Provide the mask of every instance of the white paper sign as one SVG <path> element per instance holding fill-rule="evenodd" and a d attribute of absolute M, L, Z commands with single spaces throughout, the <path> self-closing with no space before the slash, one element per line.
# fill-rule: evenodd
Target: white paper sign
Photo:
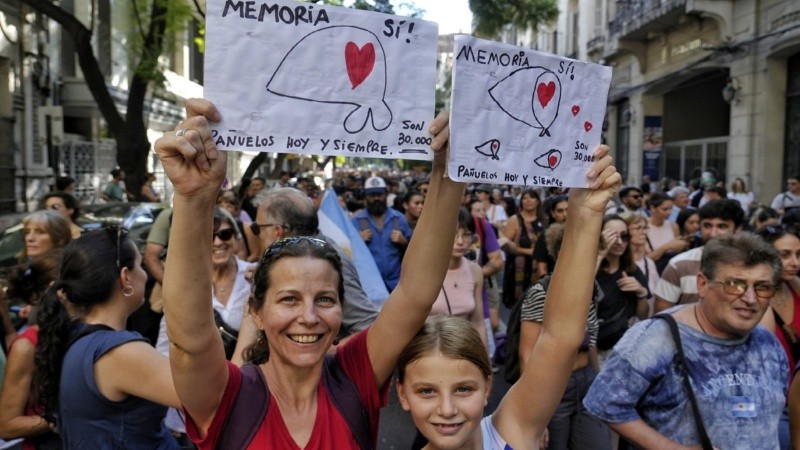
<path fill-rule="evenodd" d="M 380 158 L 432 159 L 428 127 L 434 114 L 436 61 L 438 24 L 417 19 L 317 4 L 282 1 L 211 0 L 208 4 L 205 67 L 205 96 L 219 108 L 224 120 L 212 128 L 219 149 Z"/>
<path fill-rule="evenodd" d="M 455 37 L 451 123 L 451 150 L 448 166 L 449 176 L 460 181 L 535 186 L 583 187 L 587 185 L 585 175 L 592 163 L 591 154 L 600 141 L 611 77 L 611 68 L 569 59 L 522 48 L 461 35 Z"/>

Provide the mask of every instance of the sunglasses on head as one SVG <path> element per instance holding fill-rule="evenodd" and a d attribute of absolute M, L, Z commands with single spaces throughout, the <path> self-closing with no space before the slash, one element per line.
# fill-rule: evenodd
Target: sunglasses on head
<path fill-rule="evenodd" d="M 319 247 L 328 248 L 333 248 L 326 241 L 319 239 L 306 236 L 297 236 L 282 239 L 274 243 L 267 248 L 262 257 L 262 259 L 269 257 L 279 252 L 286 247 L 298 244 L 303 242 L 307 242 Z"/>
<path fill-rule="evenodd" d="M 214 232 L 212 236 L 212 241 L 217 238 L 218 238 L 223 241 L 228 241 L 235 235 L 235 231 L 234 230 L 230 228 L 226 228 L 221 230 L 217 232 Z"/>
<path fill-rule="evenodd" d="M 123 239 L 129 234 L 129 230 L 123 227 L 114 226 L 107 229 L 113 233 L 116 233 L 116 265 L 118 270 L 121 270 L 121 244 Z"/>

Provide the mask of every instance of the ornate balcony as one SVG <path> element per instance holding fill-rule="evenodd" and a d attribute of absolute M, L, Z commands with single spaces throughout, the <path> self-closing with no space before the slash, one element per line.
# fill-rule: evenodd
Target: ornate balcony
<path fill-rule="evenodd" d="M 618 3 L 616 16 L 609 24 L 609 30 L 613 38 L 624 40 L 644 41 L 653 33 L 663 32 L 678 25 L 686 12 L 687 0 L 623 0 Z"/>

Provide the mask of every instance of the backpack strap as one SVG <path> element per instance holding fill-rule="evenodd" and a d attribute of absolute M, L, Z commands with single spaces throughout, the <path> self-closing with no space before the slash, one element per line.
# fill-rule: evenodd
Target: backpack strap
<path fill-rule="evenodd" d="M 270 395 L 266 381 L 259 366 L 252 364 L 246 364 L 241 367 L 242 382 L 230 412 L 222 428 L 217 448 L 229 450 L 246 449 L 254 437 L 265 417 L 268 408 Z"/>
<path fill-rule="evenodd" d="M 373 446 L 373 440 L 366 412 L 356 385 L 345 373 L 342 367 L 337 363 L 334 355 L 326 355 L 323 366 L 322 381 L 329 393 L 332 401 L 349 426 L 353 436 L 361 450 L 371 450 Z"/>
<path fill-rule="evenodd" d="M 113 331 L 114 329 L 104 324 L 92 324 L 84 327 L 78 334 L 71 338 L 67 344 L 67 349 L 77 342 L 78 340 L 95 332 L 100 331 Z"/>
<path fill-rule="evenodd" d="M 268 385 L 259 366 L 252 364 L 247 364 L 241 367 L 242 382 L 230 412 L 223 426 L 217 448 L 228 450 L 246 449 L 254 437 L 266 415 L 270 397 Z M 323 364 L 321 380 L 329 394 L 334 405 L 347 423 L 361 450 L 371 450 L 373 446 L 369 423 L 360 395 L 353 381 L 347 377 L 340 365 L 336 363 L 334 355 L 326 355 Z"/>
<path fill-rule="evenodd" d="M 702 418 L 693 389 L 690 382 L 690 377 L 683 350 L 677 323 L 672 315 L 663 313 L 652 317 L 659 319 L 663 319 L 667 323 L 677 351 L 679 366 L 679 373 L 682 375 L 683 383 L 690 401 L 701 445 L 704 450 L 712 450 L 713 448 L 704 424 Z"/>

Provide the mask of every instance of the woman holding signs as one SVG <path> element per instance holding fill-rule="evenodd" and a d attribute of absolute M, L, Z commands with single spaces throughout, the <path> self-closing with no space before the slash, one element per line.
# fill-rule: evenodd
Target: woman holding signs
<path fill-rule="evenodd" d="M 187 414 L 187 432 L 200 448 L 228 448 L 228 444 L 248 448 L 290 448 L 359 449 L 375 447 L 379 408 L 385 404 L 389 380 L 401 351 L 419 330 L 436 299 L 447 270 L 455 234 L 454 225 L 464 185 L 444 178 L 446 144 L 449 134 L 446 115 L 442 115 L 431 124 L 435 157 L 430 187 L 417 228 L 422 231 L 412 240 L 404 257 L 401 279 L 372 326 L 339 347 L 335 357 L 325 357 L 340 329 L 343 303 L 341 265 L 335 250 L 324 242 L 302 236 L 278 241 L 265 251 L 256 273 L 250 304 L 251 317 L 259 330 L 259 339 L 245 354 L 256 364 L 240 368 L 226 362 L 219 331 L 214 326 L 210 297 L 210 247 L 195 244 L 211 235 L 214 202 L 226 171 L 226 155 L 217 151 L 207 121 L 222 118 L 216 108 L 208 101 L 193 98 L 187 102 L 188 117 L 174 133 L 168 133 L 154 145 L 175 190 L 172 234 L 170 238 L 170 256 L 165 269 L 164 296 L 171 346 L 170 357 L 175 388 Z M 237 420 L 242 409 L 246 417 L 257 418 L 252 429 Z M 266 396 L 266 401 L 252 408 L 239 402 Z"/>

